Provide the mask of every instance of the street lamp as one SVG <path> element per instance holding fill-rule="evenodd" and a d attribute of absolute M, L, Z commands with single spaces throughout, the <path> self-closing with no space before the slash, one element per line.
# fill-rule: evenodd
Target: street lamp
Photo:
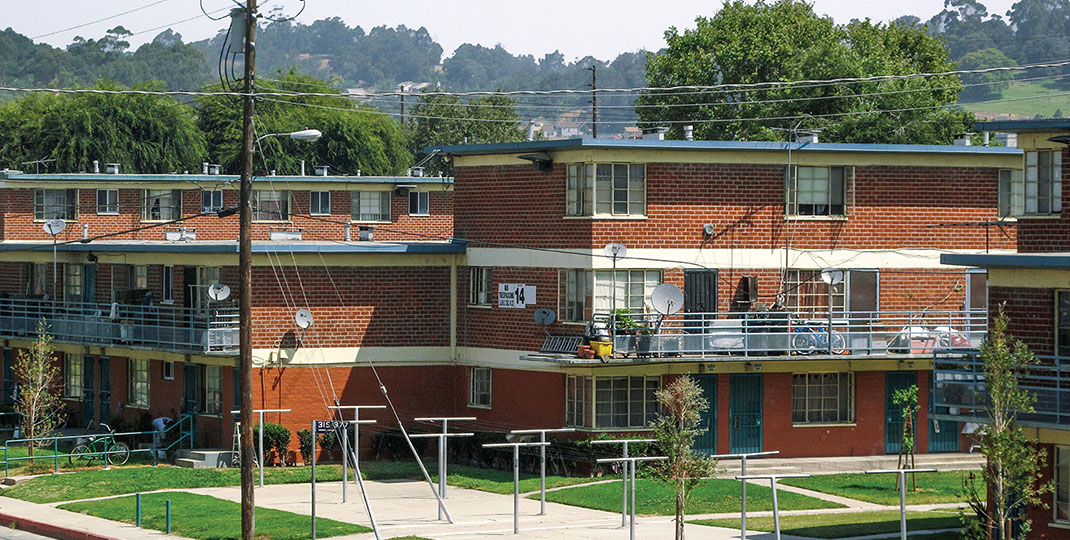
<path fill-rule="evenodd" d="M 318 140 L 322 135 L 321 131 L 314 129 L 306 129 L 301 131 L 273 133 L 262 135 L 255 140 L 255 143 L 259 143 L 262 140 L 269 137 L 274 137 L 287 136 L 291 139 L 297 141 L 312 142 Z"/>

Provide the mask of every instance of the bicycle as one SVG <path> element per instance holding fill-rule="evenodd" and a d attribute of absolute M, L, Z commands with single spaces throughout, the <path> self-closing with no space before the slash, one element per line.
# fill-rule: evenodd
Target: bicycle
<path fill-rule="evenodd" d="M 99 425 L 108 431 L 102 437 L 90 436 L 89 443 L 76 445 L 71 451 L 69 457 L 69 464 L 74 465 L 76 461 L 83 462 L 88 465 L 97 460 L 104 461 L 106 452 L 108 463 L 115 465 L 124 465 L 130 457 L 130 449 L 126 444 L 116 441 L 114 436 L 115 432 L 106 422 Z"/>
<path fill-rule="evenodd" d="M 829 350 L 828 330 L 822 326 L 796 325 L 791 327 L 791 348 L 797 354 L 808 355 Z M 840 331 L 832 330 L 831 354 L 843 354 L 847 352 L 846 339 Z"/>

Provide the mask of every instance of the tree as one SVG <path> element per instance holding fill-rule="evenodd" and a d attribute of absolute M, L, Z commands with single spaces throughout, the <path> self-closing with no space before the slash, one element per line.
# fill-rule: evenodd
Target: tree
<path fill-rule="evenodd" d="M 904 469 L 911 469 L 916 468 L 915 462 L 916 428 L 916 415 L 919 410 L 918 397 L 918 388 L 915 384 L 905 388 L 897 389 L 893 395 L 893 404 L 900 407 L 902 422 L 901 446 L 897 463 L 897 468 Z M 913 490 L 917 490 L 916 479 L 916 474 L 912 474 Z"/>
<path fill-rule="evenodd" d="M 59 369 L 53 358 L 52 338 L 48 333 L 47 323 L 42 318 L 38 323 L 37 331 L 38 336 L 28 352 L 19 350 L 14 363 L 14 376 L 20 388 L 13 410 L 20 415 L 23 437 L 30 439 L 47 437 L 62 423 L 66 416 L 62 407 L 59 380 Z M 28 447 L 28 455 L 32 458 L 34 454 L 35 443 L 30 443 Z"/>
<path fill-rule="evenodd" d="M 693 450 L 695 438 L 707 430 L 698 427 L 700 423 L 700 414 L 710 406 L 702 394 L 702 390 L 691 377 L 684 375 L 656 393 L 657 400 L 667 412 L 651 423 L 658 447 L 669 459 L 653 469 L 659 480 L 675 487 L 675 540 L 684 540 L 684 514 L 688 496 L 701 479 L 713 476 L 716 466 L 716 461 Z"/>
<path fill-rule="evenodd" d="M 759 0 L 752 4 L 736 0 L 727 2 L 713 18 L 696 18 L 696 28 L 681 31 L 671 27 L 666 33 L 668 48 L 647 58 L 647 84 L 652 87 L 691 85 L 738 84 L 951 71 L 954 67 L 940 38 L 929 36 L 923 29 L 860 20 L 841 26 L 829 17 L 818 16 L 810 4 L 797 0 Z M 682 123 L 695 122 L 695 138 L 731 140 L 784 140 L 782 129 L 796 127 L 823 129 L 822 138 L 834 142 L 948 144 L 953 133 L 966 131 L 973 116 L 946 108 L 956 102 L 960 83 L 956 76 L 940 76 L 846 84 L 802 85 L 699 92 L 647 92 L 638 99 L 641 125 L 656 126 L 668 121 L 676 122 L 669 137 L 682 138 Z"/>
<path fill-rule="evenodd" d="M 412 141 L 414 153 L 419 155 L 425 147 L 435 145 L 493 143 L 522 141 L 524 136 L 513 100 L 505 96 L 483 96 L 470 98 L 465 102 L 455 95 L 438 92 L 421 94 L 419 103 L 412 108 Z M 452 168 L 441 159 L 428 162 L 428 174 L 452 174 Z"/>
<path fill-rule="evenodd" d="M 292 70 L 275 76 L 275 82 L 261 80 L 257 85 L 257 91 L 300 92 L 338 94 L 333 96 L 266 97 L 256 103 L 256 134 L 284 133 L 308 129 L 319 129 L 324 135 L 314 143 L 292 141 L 286 138 L 266 138 L 258 148 L 254 168 L 257 174 L 266 174 L 270 169 L 282 174 L 298 174 L 302 159 L 310 166 L 325 165 L 342 174 L 386 175 L 399 174 L 411 165 L 412 157 L 408 149 L 408 138 L 399 123 L 377 110 L 357 105 L 325 81 Z M 240 99 L 228 96 L 209 96 L 198 98 L 199 112 L 198 122 L 207 139 L 208 155 L 227 171 L 236 173 L 240 169 L 241 121 Z"/>
<path fill-rule="evenodd" d="M 51 158 L 56 159 L 55 171 L 90 171 L 92 161 L 121 163 L 124 171 L 144 173 L 170 173 L 199 168 L 206 154 L 204 138 L 195 125 L 193 108 L 166 96 L 145 95 L 64 94 L 35 93 L 19 99 L 0 105 L 0 165 L 17 167 L 20 162 Z M 119 90 L 125 88 L 102 80 L 94 89 Z M 143 90 L 160 89 L 158 84 L 145 84 L 134 87 Z"/>
<path fill-rule="evenodd" d="M 1028 505 L 1045 506 L 1040 496 L 1053 490 L 1051 482 L 1040 482 L 1041 470 L 1045 467 L 1046 453 L 1035 445 L 1018 422 L 1019 415 L 1033 413 L 1037 395 L 1018 386 L 1019 379 L 1029 373 L 1030 367 L 1038 363 L 1025 344 L 1007 334 L 1009 319 L 1001 309 L 994 321 L 993 331 L 979 349 L 984 368 L 986 412 L 990 420 L 982 427 L 980 439 L 981 452 L 986 457 L 987 465 L 980 473 L 981 485 L 971 477 L 964 486 L 964 494 L 977 519 L 966 521 L 968 539 L 990 539 L 995 532 L 1003 540 L 1024 540 L 1032 524 L 1025 510 Z M 1017 522 L 1017 535 L 1013 532 Z"/>
<path fill-rule="evenodd" d="M 963 100 L 974 101 L 980 101 L 999 97 L 1010 86 L 1010 82 L 1014 79 L 1014 74 L 1009 71 L 995 71 L 991 72 L 962 75 L 963 81 L 967 86 L 963 90 L 961 96 Z M 959 62 L 959 69 L 981 69 L 997 67 L 1014 66 L 1018 64 L 995 47 L 967 53 Z"/>

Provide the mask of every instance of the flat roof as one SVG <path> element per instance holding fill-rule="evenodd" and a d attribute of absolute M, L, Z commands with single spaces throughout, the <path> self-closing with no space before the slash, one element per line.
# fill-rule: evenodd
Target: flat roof
<path fill-rule="evenodd" d="M 237 183 L 240 177 L 236 175 L 172 174 L 137 174 L 131 173 L 117 174 L 95 173 L 28 173 L 12 170 L 0 170 L 0 180 L 36 182 L 46 181 L 69 182 L 75 181 L 100 182 L 181 182 L 205 184 L 210 183 Z M 279 176 L 261 176 L 257 175 L 253 177 L 253 182 L 304 183 L 375 184 L 418 184 L 453 183 L 453 177 L 421 176 L 319 176 L 312 175 L 298 176 L 285 175 Z"/>
<path fill-rule="evenodd" d="M 1020 268 L 1051 269 L 1070 269 L 1070 253 L 1062 252 L 1055 252 L 1051 253 L 1027 253 L 1005 254 L 941 254 L 940 260 L 941 264 L 989 268 Z"/>
<path fill-rule="evenodd" d="M 1048 119 L 1010 120 L 988 121 L 982 121 L 974 123 L 974 129 L 981 131 L 991 131 L 1015 133 L 1034 132 L 1059 132 L 1061 131 L 1070 132 L 1070 119 L 1066 118 L 1050 118 Z"/>
<path fill-rule="evenodd" d="M 702 141 L 574 138 L 571 139 L 464 145 L 431 146 L 423 148 L 425 152 L 435 151 L 458 156 L 473 155 L 502 154 L 583 149 L 654 149 L 677 150 L 742 151 L 768 151 L 783 152 L 789 150 L 801 152 L 870 152 L 895 153 L 952 154 L 1006 155 L 1022 154 L 1018 148 L 974 146 L 887 144 L 836 143 L 797 143 L 750 141 Z"/>
<path fill-rule="evenodd" d="M 295 242 L 257 241 L 252 244 L 252 253 L 290 253 L 358 254 L 365 253 L 448 254 L 464 253 L 467 247 L 461 242 L 375 242 L 359 241 L 343 242 L 301 241 Z M 63 252 L 102 252 L 228 254 L 238 252 L 238 243 L 234 241 L 203 241 L 181 242 L 153 241 L 93 241 L 88 243 L 75 242 L 57 245 L 57 250 Z M 0 251 L 51 250 L 51 241 L 2 241 L 0 245 Z"/>

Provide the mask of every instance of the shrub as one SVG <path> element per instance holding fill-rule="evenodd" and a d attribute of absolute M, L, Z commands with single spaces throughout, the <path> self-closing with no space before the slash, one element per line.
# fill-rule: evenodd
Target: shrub
<path fill-rule="evenodd" d="M 306 463 L 310 461 L 313 449 L 314 436 L 311 430 L 307 429 L 304 429 L 297 431 L 299 442 L 299 450 L 302 457 L 302 461 Z"/>
<path fill-rule="evenodd" d="M 265 452 L 272 449 L 274 450 L 279 459 L 285 459 L 291 438 L 291 433 L 289 429 L 279 424 L 269 423 L 264 423 L 264 448 Z M 253 427 L 254 442 L 259 440 L 259 425 Z"/>

